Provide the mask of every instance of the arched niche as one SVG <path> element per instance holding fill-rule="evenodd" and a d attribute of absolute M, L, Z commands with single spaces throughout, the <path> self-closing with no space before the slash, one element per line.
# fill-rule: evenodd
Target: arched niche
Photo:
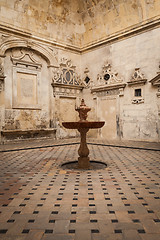
<path fill-rule="evenodd" d="M 31 49 L 39 53 L 46 61 L 48 65 L 49 66 L 56 65 L 57 63 L 55 57 L 53 53 L 49 48 L 48 46 L 44 46 L 38 43 L 32 41 L 20 39 L 10 37 L 8 38 L 0 44 L 0 55 L 1 57 L 5 57 L 5 54 L 8 49 L 17 48 L 24 48 Z"/>
<path fill-rule="evenodd" d="M 54 54 L 49 48 L 34 42 L 18 39 L 13 39 L 9 38 L 4 41 L 0 46 L 0 56 L 3 61 L 4 73 L 5 77 L 4 110 L 4 116 L 5 116 L 2 128 L 3 133 L 8 132 L 14 135 L 18 130 L 19 135 L 23 135 L 23 132 L 30 131 L 30 132 L 37 131 L 36 134 L 43 130 L 47 131 L 50 130 L 50 121 L 52 117 L 50 113 L 51 106 L 50 101 L 51 83 L 50 68 L 56 64 L 56 60 Z"/>

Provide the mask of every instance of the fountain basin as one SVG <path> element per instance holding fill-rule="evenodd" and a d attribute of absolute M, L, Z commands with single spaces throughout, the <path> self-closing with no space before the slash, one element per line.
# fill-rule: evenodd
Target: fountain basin
<path fill-rule="evenodd" d="M 100 128 L 104 126 L 105 122 L 103 121 L 81 121 L 77 122 L 62 122 L 62 124 L 65 128 L 70 129 L 83 129 L 81 128 L 91 129 Z"/>

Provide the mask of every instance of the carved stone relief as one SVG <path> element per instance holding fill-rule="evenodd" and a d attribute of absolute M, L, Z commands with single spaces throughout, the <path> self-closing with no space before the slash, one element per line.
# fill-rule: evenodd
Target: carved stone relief
<path fill-rule="evenodd" d="M 157 88 L 157 92 L 156 93 L 157 97 L 157 101 L 158 113 L 160 116 L 160 71 L 158 72 L 157 73 L 156 77 L 154 77 L 154 78 L 150 80 L 150 84 L 151 83 L 153 87 Z M 159 68 L 160 70 L 160 65 Z"/>
<path fill-rule="evenodd" d="M 82 81 L 76 71 L 76 66 L 73 65 L 71 61 L 64 58 L 63 59 L 62 57 L 61 62 L 57 68 L 57 66 L 53 67 L 52 74 L 52 80 L 53 94 L 56 95 L 69 96 L 74 95 L 75 97 L 78 93 L 79 95 L 80 90 L 82 90 L 84 86 Z"/>
<path fill-rule="evenodd" d="M 79 75 L 75 72 L 76 68 L 72 63 L 71 60 L 68 60 L 64 58 L 62 58 L 59 67 L 54 69 L 53 71 L 53 75 L 52 82 L 55 83 L 68 85 L 75 86 L 79 86 L 83 85 Z"/>
<path fill-rule="evenodd" d="M 54 49 L 49 47 L 44 44 L 41 44 L 35 41 L 29 40 L 28 38 L 26 39 L 19 38 L 8 34 L 3 34 L 1 35 L 0 36 L 0 56 L 4 56 L 6 51 L 9 49 L 16 48 L 25 48 L 29 50 L 29 49 L 35 51 L 45 59 L 49 67 L 57 64 L 57 51 Z"/>
<path fill-rule="evenodd" d="M 120 93 L 119 89 L 114 89 L 116 90 L 110 90 L 99 92 L 97 92 L 97 96 L 99 97 L 108 96 L 115 95 L 119 95 Z"/>
<path fill-rule="evenodd" d="M 139 104 L 144 103 L 144 86 L 143 86 L 147 81 L 147 79 L 146 79 L 144 74 L 141 72 L 140 68 L 135 68 L 135 69 L 132 75 L 131 76 L 130 81 L 127 82 L 129 87 L 130 85 L 133 89 L 132 90 L 132 101 L 131 99 L 132 104 Z"/>
<path fill-rule="evenodd" d="M 0 34 L 0 43 L 2 43 L 6 41 L 10 36 L 9 34 Z"/>
<path fill-rule="evenodd" d="M 34 51 L 22 48 L 14 48 L 16 49 L 12 50 L 11 60 L 12 60 L 14 66 L 24 67 L 26 68 L 37 69 L 37 70 L 41 69 L 42 65 L 42 64 L 38 62 L 38 58 L 37 60 L 34 52 Z"/>
<path fill-rule="evenodd" d="M 1 57 L 0 59 L 0 92 L 4 90 L 4 78 L 5 80 L 4 72 L 3 63 Z"/>
<path fill-rule="evenodd" d="M 90 76 L 89 71 L 90 70 L 86 67 L 84 71 L 84 74 L 83 83 L 85 87 L 85 88 L 89 88 L 93 86 L 93 82 L 90 77 L 89 74 Z"/>
<path fill-rule="evenodd" d="M 117 72 L 118 71 L 113 70 L 111 64 L 107 62 L 107 63 L 103 65 L 101 73 L 97 75 L 97 81 L 91 89 L 91 91 L 92 93 L 97 92 L 97 93 L 99 96 L 101 95 L 105 96 L 110 95 L 116 95 L 123 96 L 123 90 L 126 85 L 123 81 L 123 80 L 119 75 Z"/>
<path fill-rule="evenodd" d="M 97 77 L 97 83 L 94 85 L 98 86 L 109 85 L 113 84 L 122 83 L 123 81 L 124 80 L 120 77 L 119 77 L 118 73 L 114 70 L 112 68 L 111 64 L 107 62 L 102 68 L 102 73 L 98 74 Z"/>
<path fill-rule="evenodd" d="M 156 94 L 159 99 L 160 97 L 160 71 L 158 72 L 157 73 L 157 74 L 154 78 L 150 80 L 150 83 L 153 85 L 151 86 L 157 87 L 157 94 Z M 160 70 L 160 65 L 159 68 Z"/>
<path fill-rule="evenodd" d="M 135 69 L 131 77 L 130 81 L 127 82 L 129 86 L 137 84 L 145 84 L 147 80 L 144 75 L 141 71 L 140 68 L 135 68 Z"/>

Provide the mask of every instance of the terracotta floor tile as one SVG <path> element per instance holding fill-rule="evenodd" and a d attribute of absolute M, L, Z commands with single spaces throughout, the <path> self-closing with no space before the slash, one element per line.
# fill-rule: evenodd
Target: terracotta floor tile
<path fill-rule="evenodd" d="M 0 161 L 1 165 L 0 180 L 0 239 L 11 240 L 17 239 L 21 240 L 25 239 L 46 240 L 54 239 L 75 240 L 83 239 L 88 240 L 154 240 L 159 240 L 160 218 L 160 147 L 159 143 L 151 143 L 127 141 L 113 141 L 89 139 L 90 159 L 103 161 L 108 164 L 106 168 L 94 170 L 62 169 L 60 165 L 66 161 L 78 158 L 78 139 L 62 140 L 62 145 L 60 140 L 54 141 L 48 140 L 44 141 L 26 142 L 14 144 L 10 143 L 0 147 Z M 63 145 L 72 143 L 74 145 Z"/>

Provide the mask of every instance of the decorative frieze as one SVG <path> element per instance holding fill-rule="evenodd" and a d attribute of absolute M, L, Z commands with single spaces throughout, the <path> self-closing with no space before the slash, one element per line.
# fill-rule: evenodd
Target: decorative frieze
<path fill-rule="evenodd" d="M 116 90 L 109 90 L 97 92 L 97 96 L 99 97 L 106 96 L 115 95 L 119 95 L 120 92 L 119 89 L 114 89 Z"/>
<path fill-rule="evenodd" d="M 59 86 L 59 84 L 55 84 L 53 88 L 53 96 L 74 96 L 79 95 L 82 89 L 80 88 L 75 88 L 71 87 L 69 88 L 65 86 Z"/>

